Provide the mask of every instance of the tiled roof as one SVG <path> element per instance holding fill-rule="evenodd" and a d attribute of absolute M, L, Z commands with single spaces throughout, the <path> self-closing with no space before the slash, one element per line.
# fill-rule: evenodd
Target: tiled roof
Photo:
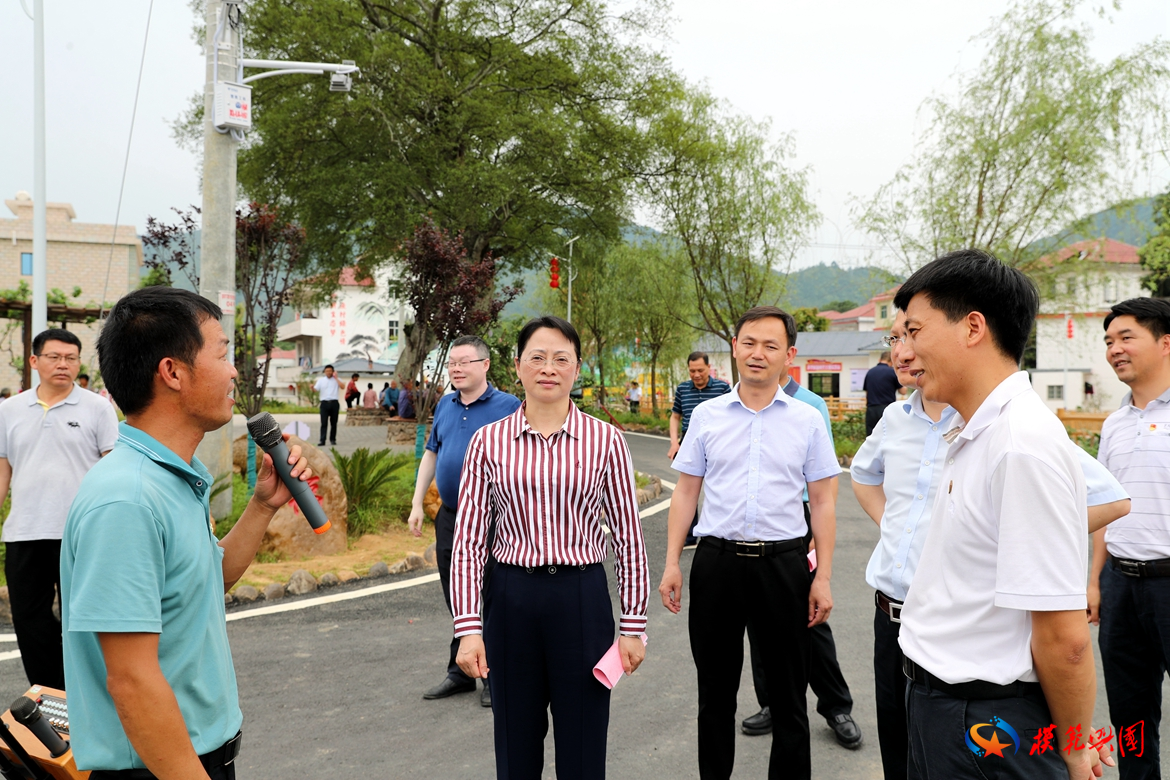
<path fill-rule="evenodd" d="M 1082 259 L 1091 260 L 1100 262 L 1124 264 L 1137 264 L 1141 261 L 1138 256 L 1138 247 L 1109 238 L 1097 238 L 1078 242 L 1068 245 L 1053 253 L 1042 258 L 1042 262 L 1062 261 L 1074 255 L 1080 255 Z"/>

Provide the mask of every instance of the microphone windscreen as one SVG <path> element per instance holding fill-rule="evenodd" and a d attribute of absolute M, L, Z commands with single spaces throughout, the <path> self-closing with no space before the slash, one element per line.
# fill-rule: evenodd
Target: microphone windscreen
<path fill-rule="evenodd" d="M 25 696 L 21 696 L 12 703 L 10 710 L 15 720 L 23 725 L 27 723 L 38 710 L 38 706 L 35 701 Z"/>
<path fill-rule="evenodd" d="M 267 412 L 262 412 L 247 420 L 247 427 L 254 441 L 266 451 L 282 441 L 282 435 L 279 425 L 273 416 Z"/>

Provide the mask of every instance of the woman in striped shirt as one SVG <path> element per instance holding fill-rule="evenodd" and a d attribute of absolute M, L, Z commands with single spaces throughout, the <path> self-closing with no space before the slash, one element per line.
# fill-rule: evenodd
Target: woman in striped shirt
<path fill-rule="evenodd" d="M 604 567 L 608 539 L 613 549 L 621 608 L 618 643 L 624 670 L 631 674 L 642 661 L 649 581 L 630 453 L 617 429 L 578 410 L 568 396 L 580 370 L 580 338 L 571 324 L 554 316 L 532 319 L 519 333 L 515 363 L 527 400 L 514 414 L 479 430 L 470 442 L 462 473 L 451 577 L 455 633 L 461 640 L 457 662 L 469 676 L 489 679 L 493 705 L 497 778 L 535 780 L 541 777 L 549 708 L 553 713 L 557 779 L 604 778 L 610 691 L 593 677 L 592 668 L 614 642 L 614 621 Z M 497 563 L 485 586 L 483 574 L 489 551 Z"/>

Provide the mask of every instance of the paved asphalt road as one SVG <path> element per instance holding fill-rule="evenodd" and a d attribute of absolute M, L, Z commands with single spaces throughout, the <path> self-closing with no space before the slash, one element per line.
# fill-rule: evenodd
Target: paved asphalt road
<path fill-rule="evenodd" d="M 478 695 L 462 695 L 436 702 L 422 701 L 421 692 L 443 679 L 451 627 L 437 581 L 386 593 L 277 614 L 235 620 L 228 624 L 245 718 L 244 749 L 238 763 L 242 780 L 397 778 L 494 778 L 491 713 L 479 706 Z M 609 741 L 609 777 L 618 780 L 697 777 L 694 672 L 687 639 L 686 614 L 670 615 L 655 598 L 650 605 L 648 657 L 641 670 L 614 690 Z M 872 593 L 864 583 L 864 567 L 878 535 L 876 526 L 862 514 L 845 476 L 842 480 L 838 510 L 838 540 L 833 588 L 836 606 L 832 621 L 843 671 L 851 686 L 855 703 L 853 713 L 866 738 L 860 751 L 843 750 L 817 715 L 810 695 L 814 777 L 856 780 L 881 777 L 872 686 Z M 737 736 L 736 778 L 765 778 L 771 738 Z M 630 434 L 628 440 L 637 469 L 671 478 L 664 439 Z M 653 587 L 661 577 L 665 547 L 666 511 L 660 511 L 643 520 Z M 0 687 L 14 698 L 26 688 L 18 660 L 0 661 Z M 745 666 L 739 701 L 741 717 L 757 712 L 745 651 Z M 1100 682 L 1096 722 L 1107 723 L 1103 686 Z M 556 777 L 550 738 L 544 777 Z M 687 574 L 690 552 L 682 563 Z"/>

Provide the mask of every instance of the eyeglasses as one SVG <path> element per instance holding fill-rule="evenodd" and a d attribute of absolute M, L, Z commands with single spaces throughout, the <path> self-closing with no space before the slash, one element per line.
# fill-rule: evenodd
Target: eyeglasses
<path fill-rule="evenodd" d="M 448 370 L 465 369 L 472 364 L 486 361 L 488 358 L 474 360 L 457 362 L 455 361 L 450 361 L 446 363 L 446 367 Z"/>
<path fill-rule="evenodd" d="M 79 355 L 64 355 L 53 353 L 46 353 L 37 355 L 38 359 L 53 364 L 63 362 L 69 365 L 74 365 L 79 363 L 80 359 Z"/>
<path fill-rule="evenodd" d="M 540 370 L 550 363 L 550 360 L 543 355 L 535 354 L 523 359 L 523 362 L 534 370 Z M 563 371 L 569 369 L 578 363 L 563 355 L 559 355 L 551 359 L 551 365 L 557 370 Z"/>
<path fill-rule="evenodd" d="M 882 345 L 888 348 L 892 348 L 897 344 L 906 344 L 906 337 L 901 337 L 885 336 L 879 341 Z"/>

